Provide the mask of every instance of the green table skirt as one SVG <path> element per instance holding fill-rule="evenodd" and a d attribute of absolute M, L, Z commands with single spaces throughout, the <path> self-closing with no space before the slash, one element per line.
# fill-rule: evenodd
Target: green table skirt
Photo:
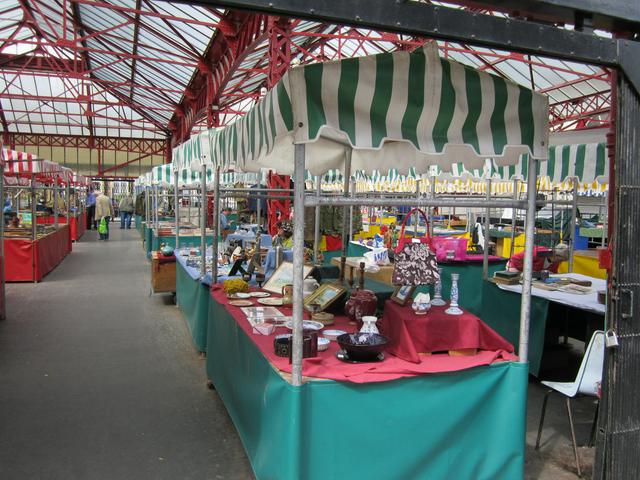
<path fill-rule="evenodd" d="M 496 285 L 491 282 L 482 282 L 482 301 L 481 308 L 477 315 L 487 324 L 512 344 L 517 352 L 519 344 L 521 294 L 502 290 Z M 532 295 L 531 302 L 529 344 L 528 356 L 530 373 L 538 377 L 544 347 L 545 333 L 548 311 L 549 301 Z"/>
<path fill-rule="evenodd" d="M 427 375 L 386 382 L 361 384 L 331 381 L 312 381 L 295 388 L 280 376 L 222 305 L 211 299 L 209 305 L 209 318 L 206 368 L 237 429 L 258 480 L 329 480 L 353 477 L 371 480 L 440 479 L 523 479 L 525 430 L 525 412 L 528 372 L 527 365 L 508 362 L 451 373 Z"/>
<path fill-rule="evenodd" d="M 198 280 L 194 280 L 186 271 L 179 262 L 176 262 L 176 302 L 185 319 L 192 337 L 193 343 L 198 352 L 207 352 L 207 345 L 208 307 L 211 298 L 209 288 Z"/>

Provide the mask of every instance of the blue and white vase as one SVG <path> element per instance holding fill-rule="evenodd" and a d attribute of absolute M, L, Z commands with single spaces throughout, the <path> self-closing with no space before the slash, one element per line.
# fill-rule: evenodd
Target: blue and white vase
<path fill-rule="evenodd" d="M 458 284 L 459 274 L 455 273 L 451 273 L 451 278 L 452 282 L 451 287 L 451 299 L 449 308 L 444 312 L 451 315 L 460 315 L 464 312 L 458 307 L 459 293 Z"/>

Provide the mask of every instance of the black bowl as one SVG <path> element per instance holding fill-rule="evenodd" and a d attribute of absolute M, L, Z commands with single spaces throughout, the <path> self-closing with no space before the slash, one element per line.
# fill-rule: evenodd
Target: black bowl
<path fill-rule="evenodd" d="M 359 361 L 371 361 L 376 360 L 378 356 L 384 349 L 385 345 L 389 342 L 388 338 L 382 335 L 374 333 L 349 333 L 338 336 L 336 340 L 342 349 L 345 350 L 350 360 Z"/>

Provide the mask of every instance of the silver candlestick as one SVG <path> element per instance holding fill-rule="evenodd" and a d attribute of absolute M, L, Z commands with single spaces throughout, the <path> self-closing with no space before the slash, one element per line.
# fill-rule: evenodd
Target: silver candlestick
<path fill-rule="evenodd" d="M 464 312 L 458 307 L 459 292 L 458 285 L 459 274 L 454 273 L 450 275 L 452 280 L 451 289 L 451 296 L 450 307 L 444 312 L 451 315 L 460 315 Z"/>
<path fill-rule="evenodd" d="M 431 305 L 438 306 L 442 306 L 447 304 L 442 298 L 442 284 L 441 280 L 442 276 L 442 268 L 438 268 L 439 278 L 434 286 L 434 297 L 431 301 Z"/>

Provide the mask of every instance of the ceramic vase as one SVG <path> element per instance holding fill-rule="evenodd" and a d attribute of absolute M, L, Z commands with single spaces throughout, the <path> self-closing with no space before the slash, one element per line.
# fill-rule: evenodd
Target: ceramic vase
<path fill-rule="evenodd" d="M 451 299 L 449 308 L 444 312 L 451 315 L 460 315 L 464 312 L 458 307 L 459 293 L 458 284 L 459 274 L 451 274 L 452 283 L 451 286 Z"/>
<path fill-rule="evenodd" d="M 442 299 L 442 284 L 441 280 L 442 276 L 442 268 L 438 268 L 439 278 L 434 287 L 434 297 L 431 301 L 431 305 L 442 306 L 447 303 Z"/>

